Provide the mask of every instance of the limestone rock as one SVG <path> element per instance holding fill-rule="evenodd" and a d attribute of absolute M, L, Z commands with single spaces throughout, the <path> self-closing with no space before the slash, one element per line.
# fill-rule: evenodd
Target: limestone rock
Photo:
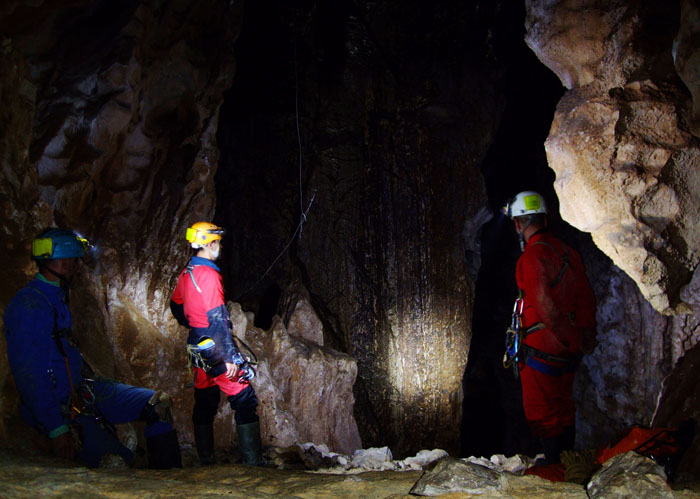
<path fill-rule="evenodd" d="M 694 166 L 700 162 L 700 150 L 692 137 L 683 130 L 684 98 L 675 88 L 647 81 L 629 84 L 618 92 L 596 96 L 584 90 L 572 90 L 560 102 L 546 145 L 548 161 L 557 174 L 555 185 L 560 202 L 560 212 L 565 219 L 581 230 L 592 233 L 596 245 L 612 258 L 614 262 L 637 282 L 643 294 L 657 310 L 663 313 L 689 312 L 680 300 L 680 290 L 689 280 L 700 258 L 700 228 L 694 215 L 700 186 L 700 169 Z"/>
<path fill-rule="evenodd" d="M 439 462 L 435 468 L 425 473 L 412 489 L 411 493 L 416 495 L 435 496 L 451 493 L 482 494 L 492 494 L 506 489 L 505 481 L 498 472 L 489 469 L 475 464 L 462 462 L 452 458 L 448 458 Z"/>
<path fill-rule="evenodd" d="M 498 2 L 479 4 L 450 0 L 447 6 L 394 0 L 353 4 L 356 13 L 339 7 L 328 20 L 320 8 L 302 12 L 309 32 L 279 31 L 282 46 L 296 39 L 299 48 L 298 75 L 314 75 L 295 87 L 293 72 L 282 70 L 263 85 L 245 78 L 241 61 L 240 88 L 249 90 L 249 99 L 230 102 L 231 122 L 220 124 L 219 137 L 223 153 L 219 180 L 228 185 L 269 185 L 258 191 L 243 189 L 220 206 L 217 215 L 232 222 L 233 238 L 246 244 L 228 246 L 226 260 L 251 262 L 229 275 L 242 291 L 258 281 L 288 242 L 292 245 L 258 287 L 245 297 L 244 308 L 254 309 L 269 289 L 285 291 L 291 279 L 299 279 L 309 291 L 311 304 L 323 324 L 324 345 L 350 354 L 358 361 L 358 379 L 355 386 L 356 416 L 366 447 L 389 446 L 395 457 L 411 456 L 423 448 L 439 448 L 458 453 L 462 400 L 462 379 L 469 347 L 477 245 L 463 239 L 462 228 L 471 237 L 485 221 L 486 190 L 479 168 L 504 105 L 500 87 L 492 82 L 503 77 L 486 49 L 466 59 L 447 54 L 466 54 L 491 36 L 486 15 L 500 9 Z M 251 13 L 284 26 L 291 22 L 248 1 Z M 303 155 L 301 165 L 271 158 L 299 158 L 299 142 L 286 133 L 299 120 Z M 289 88 L 299 88 L 299 114 L 289 104 Z M 300 237 L 291 235 L 312 200 Z M 291 332 L 290 309 L 285 302 L 280 314 Z M 250 158 L 269 158 L 263 170 Z M 248 48 L 260 43 L 251 35 Z M 247 215 L 252 206 L 256 213 L 254 221 Z M 434 40 L 430 47 L 417 40 Z M 264 145 L 255 137 L 270 138 Z M 313 41 L 322 35 L 322 47 Z M 286 58 L 278 67 L 289 68 Z"/>
<path fill-rule="evenodd" d="M 334 451 L 349 454 L 362 447 L 356 423 L 353 416 L 354 397 L 351 391 L 358 371 L 355 360 L 348 356 L 289 334 L 280 319 L 276 318 L 271 329 L 267 332 L 249 325 L 244 340 L 258 356 L 258 372 L 252 382 L 260 403 L 258 413 L 261 418 L 261 432 L 264 444 L 280 447 L 285 447 L 304 442 L 324 444 Z M 221 445 L 234 443 L 232 414 L 225 406 L 216 423 L 217 440 Z M 231 314 L 234 330 L 240 329 L 240 321 L 247 321 L 244 314 L 236 312 L 235 307 Z"/>
<path fill-rule="evenodd" d="M 618 455 L 608 460 L 599 471 L 594 474 L 587 486 L 588 496 L 593 499 L 598 498 L 616 498 L 639 497 L 674 498 L 674 493 L 666 482 L 666 476 L 662 468 L 652 460 L 633 452 L 627 453 Z"/>
<path fill-rule="evenodd" d="M 637 2 L 626 0 L 603 1 L 599 0 L 526 0 L 527 13 L 525 41 L 542 62 L 556 73 L 565 87 L 571 89 L 592 84 L 604 90 L 623 86 L 640 73 L 652 73 L 666 77 L 671 71 L 671 43 L 678 24 L 678 10 L 664 1 Z"/>
<path fill-rule="evenodd" d="M 315 343 L 323 347 L 323 326 L 319 318 L 308 300 L 304 299 L 298 301 L 290 318 L 287 328 L 289 334 Z"/>
<path fill-rule="evenodd" d="M 411 494 L 427 496 L 439 496 L 447 494 L 453 494 L 490 497 L 560 497 L 583 498 L 587 497 L 584 489 L 578 485 L 567 483 L 556 483 L 534 476 L 517 476 L 507 472 L 500 472 L 480 465 L 451 458 L 446 458 L 438 462 L 434 468 L 424 473 L 411 490 Z"/>
<path fill-rule="evenodd" d="M 354 467 L 358 467 L 366 469 L 380 469 L 387 463 L 391 462 L 393 458 L 390 450 L 387 446 L 382 448 L 361 449 L 354 452 L 352 460 L 352 464 Z"/>

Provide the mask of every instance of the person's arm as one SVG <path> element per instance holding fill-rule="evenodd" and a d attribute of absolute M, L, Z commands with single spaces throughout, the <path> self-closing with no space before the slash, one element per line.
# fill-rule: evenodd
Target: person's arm
<path fill-rule="evenodd" d="M 224 303 L 223 286 L 218 272 L 208 270 L 201 273 L 202 277 L 200 286 L 205 306 L 209 325 L 208 330 L 211 337 L 215 344 L 214 354 L 218 360 L 225 362 L 227 366 L 227 376 L 232 377 L 236 374 L 237 366 L 244 361 L 232 340 L 229 314 Z M 200 280 L 198 275 L 198 283 Z"/>
<path fill-rule="evenodd" d="M 178 279 L 177 284 L 170 301 L 170 309 L 172 314 L 181 326 L 188 327 L 191 327 L 185 315 L 184 310 L 184 298 L 182 294 L 182 287 L 181 283 L 182 279 L 182 273 Z"/>

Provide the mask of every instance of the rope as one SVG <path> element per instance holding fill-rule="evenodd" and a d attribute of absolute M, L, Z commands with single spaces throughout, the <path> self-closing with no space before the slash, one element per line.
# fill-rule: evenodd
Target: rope
<path fill-rule="evenodd" d="M 307 221 L 307 215 L 315 199 L 316 194 L 315 190 L 305 210 L 303 206 L 303 189 L 302 184 L 303 177 L 302 173 L 303 169 L 303 156 L 299 117 L 299 91 L 297 65 L 297 52 L 296 35 L 294 35 L 294 66 L 295 88 L 295 109 L 296 127 L 299 155 L 299 189 L 300 211 L 300 220 L 295 230 L 290 239 L 279 254 L 270 265 L 260 278 L 233 299 L 234 302 L 247 293 L 261 282 L 268 274 L 277 262 L 289 248 L 298 233 L 301 240 L 304 223 Z"/>
<path fill-rule="evenodd" d="M 278 255 L 260 278 L 233 299 L 233 301 L 237 301 L 240 297 L 244 295 L 261 282 L 267 275 L 278 261 L 288 249 L 291 245 L 295 238 L 297 233 L 300 232 L 303 225 L 306 219 L 306 216 L 312 205 L 315 199 L 316 192 L 315 190 L 306 209 L 302 214 L 300 221 L 290 239 Z"/>
<path fill-rule="evenodd" d="M 295 89 L 295 108 L 296 128 L 298 145 L 299 159 L 299 192 L 300 212 L 305 223 L 306 217 L 303 208 L 302 172 L 303 157 L 301 135 L 300 135 L 299 112 L 299 92 L 297 62 L 297 52 L 296 35 L 294 35 L 294 67 Z M 301 240 L 301 227 L 300 229 L 299 236 Z"/>

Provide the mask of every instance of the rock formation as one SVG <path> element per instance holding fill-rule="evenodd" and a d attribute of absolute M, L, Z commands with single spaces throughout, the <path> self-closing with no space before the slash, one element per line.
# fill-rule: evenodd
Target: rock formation
<path fill-rule="evenodd" d="M 555 72 L 569 91 L 559 104 L 546 145 L 549 163 L 557 175 L 556 186 L 562 217 L 579 229 L 592 234 L 596 245 L 636 282 L 645 298 L 662 314 L 687 313 L 692 310 L 680 298 L 680 289 L 688 283 L 699 261 L 700 243 L 697 216 L 697 194 L 700 190 L 697 139 L 691 134 L 692 108 L 687 89 L 673 70 L 673 55 L 683 48 L 685 57 L 676 59 L 689 74 L 692 57 L 685 48 L 693 28 L 690 2 L 685 2 L 682 32 L 674 45 L 674 38 L 679 32 L 681 17 L 678 9 L 665 2 L 576 2 L 563 0 L 556 2 L 528 1 L 527 42 L 541 60 Z M 692 90 L 693 80 L 685 77 Z"/>
<path fill-rule="evenodd" d="M 216 215 L 232 229 L 231 243 L 223 249 L 229 262 L 253 261 L 230 275 L 243 305 L 252 308 L 279 287 L 283 309 L 290 281 L 303 284 L 324 326 L 324 342 L 353 356 L 359 363 L 355 413 L 365 446 L 389 446 L 397 457 L 435 446 L 457 453 L 462 404 L 461 380 L 469 348 L 474 269 L 464 255 L 464 247 L 474 248 L 474 241 L 463 241 L 462 230 L 478 217 L 486 197 L 478 163 L 487 147 L 503 103 L 488 81 L 499 77 L 492 53 L 472 53 L 469 47 L 483 45 L 494 4 L 481 12 L 473 5 L 450 1 L 443 11 L 392 0 L 378 5 L 362 2 L 331 11 L 323 7 L 298 12 L 293 18 L 270 14 L 265 5 L 248 6 L 246 21 L 258 27 L 239 39 L 240 73 L 223 108 L 219 137 L 222 151 L 219 183 L 231 186 L 259 186 L 220 196 Z M 269 64 L 250 63 L 263 52 Z M 271 43 L 288 51 L 267 51 Z M 267 274 L 269 262 L 281 262 Z M 278 27 L 273 33 L 264 30 L 270 25 Z M 247 100 L 235 100 L 243 92 Z M 309 208 L 305 220 L 299 214 Z"/>
<path fill-rule="evenodd" d="M 698 23 L 696 2 L 570 1 L 527 1 L 526 41 L 542 62 L 552 69 L 569 90 L 559 103 L 546 144 L 548 162 L 557 175 L 555 183 L 562 217 L 577 228 L 592 234 L 594 242 L 626 276 L 613 267 L 592 267 L 599 305 L 598 350 L 586 359 L 579 387 L 581 441 L 591 443 L 610 438 L 624 426 L 652 424 L 660 393 L 673 391 L 676 387 L 664 383 L 682 357 L 700 341 L 697 325 L 700 311 L 694 295 L 700 248 L 697 211 L 700 189 L 699 155 L 694 96 L 699 89 L 694 75 L 696 46 L 693 42 Z M 698 415 L 697 408 L 687 404 L 674 420 Z M 678 399 L 669 393 L 663 397 Z"/>

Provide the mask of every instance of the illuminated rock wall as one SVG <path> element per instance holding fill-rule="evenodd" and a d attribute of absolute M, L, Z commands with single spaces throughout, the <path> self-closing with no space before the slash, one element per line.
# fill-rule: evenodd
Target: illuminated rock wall
<path fill-rule="evenodd" d="M 503 105 L 497 55 L 487 43 L 497 5 L 492 3 L 480 10 L 476 4 L 455 1 L 429 7 L 418 2 L 389 1 L 376 5 L 371 2 L 334 9 L 299 9 L 293 30 L 289 18 L 271 15 L 269 6 L 249 4 L 245 18 L 251 27 L 238 41 L 239 71 L 229 98 L 222 108 L 220 131 L 221 165 L 217 183 L 235 189 L 219 197 L 216 216 L 232 230 L 229 246 L 224 248 L 226 261 L 247 263 L 235 266 L 231 278 L 244 306 L 262 299 L 275 285 L 287 294 L 287 283 L 297 279 L 309 292 L 312 304 L 324 324 L 324 342 L 353 356 L 358 361 L 355 414 L 365 447 L 388 445 L 395 456 L 414 455 L 419 449 L 439 447 L 458 453 L 462 401 L 462 379 L 471 337 L 471 314 L 477 265 L 467 254 L 478 257 L 478 230 L 487 193 L 478 167 L 494 134 Z M 292 234 L 313 196 L 313 201 L 301 234 Z M 250 63 L 263 53 L 268 64 Z M 278 264 L 266 274 L 269 264 L 279 256 Z"/>
<path fill-rule="evenodd" d="M 13 293 L 27 281 L 34 269 L 28 258 L 31 238 L 43 227 L 54 225 L 71 227 L 88 237 L 96 246 L 96 257 L 85 266 L 73 291 L 74 331 L 88 360 L 104 375 L 170 392 L 183 413 L 177 417 L 178 427 L 189 427 L 190 398 L 181 389 L 187 381 L 181 335 L 169 315 L 168 302 L 173 277 L 186 260 L 188 251 L 180 237 L 188 223 L 212 216 L 215 200 L 213 178 L 217 164 L 215 133 L 221 96 L 233 78 L 233 49 L 240 13 L 221 2 L 181 2 L 176 5 L 134 1 L 126 2 L 34 2 L 30 7 L 18 2 L 4 3 L 0 25 L 2 37 L 2 92 L 3 104 L 2 191 L 3 197 L 2 310 Z M 14 400 L 8 398 L 4 411 L 14 413 Z"/>

